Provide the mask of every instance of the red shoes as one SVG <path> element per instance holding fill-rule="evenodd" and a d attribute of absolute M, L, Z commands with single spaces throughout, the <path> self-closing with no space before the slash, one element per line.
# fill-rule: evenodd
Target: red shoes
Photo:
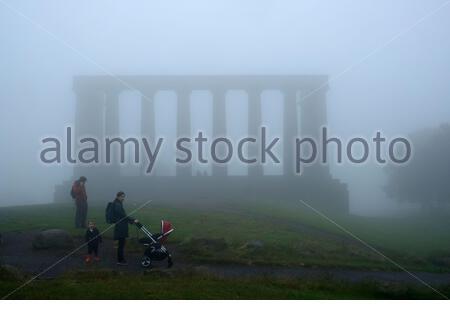
<path fill-rule="evenodd" d="M 90 255 L 86 255 L 84 259 L 85 263 L 87 264 L 93 261 L 98 262 L 100 261 L 100 258 L 97 256 L 93 257 L 93 259 Z"/>

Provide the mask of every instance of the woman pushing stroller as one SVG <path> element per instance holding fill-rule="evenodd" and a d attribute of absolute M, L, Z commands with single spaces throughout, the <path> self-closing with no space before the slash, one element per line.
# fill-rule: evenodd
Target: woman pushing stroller
<path fill-rule="evenodd" d="M 126 240 L 129 235 L 129 231 L 128 224 L 135 224 L 139 222 L 138 220 L 128 216 L 127 215 L 123 206 L 123 202 L 125 199 L 125 194 L 122 190 L 116 194 L 116 199 L 112 202 L 113 208 L 113 212 L 115 224 L 114 229 L 114 240 L 118 240 L 117 257 L 117 265 L 128 265 L 124 257 L 124 251 Z"/>
<path fill-rule="evenodd" d="M 170 254 L 163 244 L 167 238 L 174 230 L 170 222 L 168 221 L 161 221 L 161 232 L 154 235 L 143 225 L 136 219 L 128 216 L 127 215 L 123 207 L 123 202 L 125 198 L 125 193 L 121 191 L 118 192 L 114 201 L 109 203 L 106 209 L 106 219 L 107 223 L 114 223 L 114 240 L 118 240 L 117 257 L 117 265 L 128 265 L 124 257 L 124 250 L 126 239 L 129 235 L 128 224 L 135 224 L 147 237 L 140 240 L 146 247 L 141 263 L 141 266 L 145 268 L 150 268 L 153 261 L 161 261 L 167 259 L 169 268 L 173 265 L 172 258 Z"/>

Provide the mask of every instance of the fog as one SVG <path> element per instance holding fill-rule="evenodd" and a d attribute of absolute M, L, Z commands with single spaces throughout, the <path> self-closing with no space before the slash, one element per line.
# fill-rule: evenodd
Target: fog
<path fill-rule="evenodd" d="M 405 136 L 419 129 L 437 126 L 450 120 L 450 6 L 439 8 L 445 0 L 399 1 L 167 1 L 33 1 L 0 1 L 0 144 L 2 148 L 0 160 L 0 206 L 52 202 L 55 185 L 72 177 L 73 168 L 67 164 L 43 165 L 39 160 L 42 138 L 48 136 L 62 137 L 66 126 L 73 125 L 75 120 L 75 95 L 73 91 L 73 77 L 79 75 L 304 75 L 317 74 L 328 75 L 330 79 L 327 97 L 328 127 L 333 135 L 346 139 L 353 136 L 372 137 L 377 130 L 388 137 Z M 386 180 L 382 166 L 371 161 L 362 165 L 331 164 L 331 174 L 349 185 L 351 212 L 358 214 L 381 213 L 406 206 L 387 198 L 382 190 Z M 136 99 L 132 92 L 120 96 L 120 105 L 130 105 L 128 112 L 121 108 L 121 133 L 137 134 L 133 130 L 140 125 Z M 160 97 L 158 115 L 157 131 L 171 138 L 175 130 L 175 105 L 169 97 Z M 273 135 L 281 133 L 281 117 L 275 94 L 263 102 L 262 122 L 267 124 Z M 192 129 L 213 130 L 201 117 L 211 117 L 211 111 L 202 107 L 209 100 L 200 92 L 192 95 L 193 112 Z M 245 133 L 246 117 L 241 117 L 233 123 L 236 129 L 231 136 L 240 137 Z M 238 163 L 232 163 L 230 171 L 234 174 L 244 174 Z M 160 165 L 160 171 L 173 175 L 174 167 Z M 195 163 L 194 170 L 211 170 Z M 266 172 L 275 173 L 281 169 L 273 166 Z M 239 109 L 238 103 L 231 102 L 234 113 Z"/>

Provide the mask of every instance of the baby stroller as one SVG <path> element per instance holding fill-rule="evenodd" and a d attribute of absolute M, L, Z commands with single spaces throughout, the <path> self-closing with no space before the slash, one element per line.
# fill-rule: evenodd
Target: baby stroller
<path fill-rule="evenodd" d="M 147 237 L 139 239 L 139 242 L 143 244 L 146 248 L 143 256 L 141 262 L 141 266 L 144 268 L 151 268 L 152 264 L 152 261 L 161 261 L 167 258 L 168 260 L 168 268 L 172 267 L 173 263 L 172 258 L 170 254 L 163 244 L 167 238 L 170 233 L 174 231 L 170 222 L 162 220 L 161 223 L 161 232 L 156 234 L 152 234 L 147 228 L 140 223 L 135 224 Z"/>

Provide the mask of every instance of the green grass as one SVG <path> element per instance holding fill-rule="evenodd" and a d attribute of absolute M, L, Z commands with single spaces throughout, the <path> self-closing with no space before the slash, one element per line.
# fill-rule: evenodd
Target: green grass
<path fill-rule="evenodd" d="M 170 237 L 170 245 L 177 247 L 177 251 L 193 262 L 259 264 L 294 266 L 298 265 L 341 268 L 399 270 L 315 213 L 307 211 L 299 205 L 286 205 L 267 202 L 263 204 L 250 203 L 208 208 L 179 208 L 154 203 L 133 215 L 154 231 L 158 231 L 161 218 L 171 220 L 176 230 Z M 440 298 L 426 287 L 371 282 L 347 283 L 333 279 L 292 279 L 286 280 L 267 278 L 220 278 L 195 272 L 183 272 L 172 274 L 154 272 L 142 275 L 127 275 L 98 270 L 86 272 L 73 272 L 53 280 L 37 280 L 17 292 L 12 298 L 22 299 L 194 299 L 315 299 L 359 298 L 370 299 L 382 298 L 389 299 Z M 418 215 L 387 217 L 331 216 L 332 219 L 409 270 L 416 271 L 450 272 L 450 220 L 447 216 L 431 217 Z M 79 237 L 84 231 L 73 228 L 74 205 L 49 204 L 0 208 L 0 232 L 20 231 L 55 228 L 62 228 Z M 89 207 L 89 219 L 95 221 L 101 231 L 109 227 L 104 221 L 104 207 L 95 205 Z M 25 280 L 19 281 L 7 277 L 0 279 L 0 293 L 3 295 L 18 287 Z M 261 248 L 252 248 L 245 245 L 252 240 L 261 240 L 265 245 Z M 449 296 L 450 287 L 438 288 Z M 132 227 L 129 234 L 134 237 L 136 233 Z M 104 237 L 112 237 L 112 229 Z M 133 250 L 132 240 L 127 250 Z M 127 204 L 128 213 L 134 210 Z"/>
<path fill-rule="evenodd" d="M 430 254 L 446 252 L 450 254 L 450 234 L 448 231 L 450 227 L 450 212 L 439 215 L 432 216 L 418 212 L 409 215 L 401 214 L 397 214 L 387 215 L 380 211 L 380 216 L 335 215 L 325 212 L 324 214 L 356 236 L 373 245 L 382 247 L 386 249 L 419 256 L 426 256 Z M 338 234 L 346 234 L 337 227 L 316 213 L 306 208 L 299 202 L 298 205 L 275 204 L 271 206 L 255 206 L 251 212 L 270 215 L 276 213 L 277 217 L 291 221 L 301 221 L 303 223 L 316 228 Z"/>
<path fill-rule="evenodd" d="M 298 265 L 378 269 L 396 269 L 392 265 L 371 250 L 361 244 L 315 213 L 306 211 L 299 203 L 298 207 L 272 203 L 256 204 L 238 204 L 220 208 L 189 208 L 169 207 L 153 203 L 133 215 L 156 232 L 159 228 L 160 218 L 171 220 L 176 230 L 170 237 L 170 241 L 175 244 L 193 260 L 204 262 L 221 262 L 251 264 L 272 264 L 288 266 Z M 426 216 L 368 217 L 344 216 L 330 216 L 338 223 L 397 262 L 412 270 L 449 271 L 450 266 L 447 261 L 450 256 L 450 219 L 445 216 L 431 218 Z M 74 208 L 72 204 L 64 205 L 50 204 L 0 208 L 0 232 L 55 228 L 63 228 L 80 237 L 83 232 L 73 227 Z M 100 230 L 104 230 L 109 227 L 104 221 L 104 208 L 99 206 L 90 206 L 89 211 L 89 219 L 95 220 Z M 264 248 L 249 248 L 244 245 L 251 240 L 261 240 L 264 244 Z M 198 246 L 199 239 L 211 244 Z M 136 231 L 131 227 L 130 235 L 135 237 Z M 106 233 L 106 237 L 112 237 L 112 229 Z M 218 242 L 224 242 L 225 246 L 215 247 Z M 126 204 L 129 213 L 133 208 Z"/>
<path fill-rule="evenodd" d="M 136 276 L 122 275 L 115 272 L 101 271 L 72 273 L 55 280 L 36 280 L 9 297 L 13 299 L 436 299 L 440 297 L 426 288 L 416 286 L 370 282 L 352 283 L 347 283 L 328 278 L 306 280 L 294 279 L 287 280 L 263 278 L 241 279 L 224 279 L 192 273 L 183 273 L 175 275 L 157 272 Z M 22 282 L 4 281 L 0 287 L 0 293 L 2 297 L 18 287 Z M 444 294 L 450 295 L 450 286 L 439 288 Z"/>

